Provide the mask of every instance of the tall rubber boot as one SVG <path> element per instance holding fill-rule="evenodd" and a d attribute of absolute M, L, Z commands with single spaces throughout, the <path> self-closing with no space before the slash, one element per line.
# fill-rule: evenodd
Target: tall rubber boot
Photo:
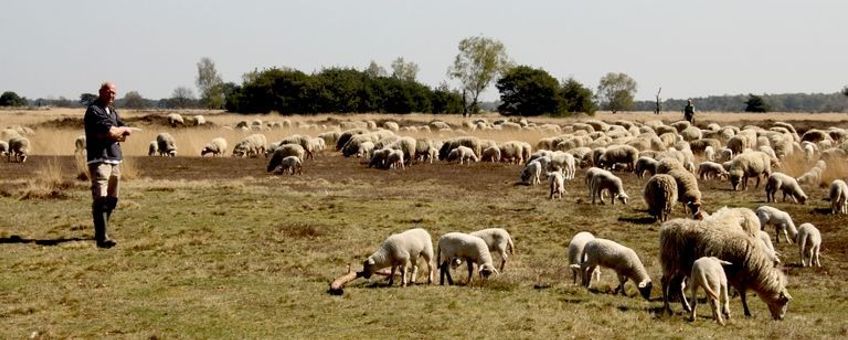
<path fill-rule="evenodd" d="M 112 248 L 116 243 L 108 238 L 106 233 L 108 226 L 108 221 L 109 215 L 106 202 L 106 198 L 99 198 L 93 203 L 92 208 L 93 221 L 95 232 L 95 240 L 98 248 Z"/>

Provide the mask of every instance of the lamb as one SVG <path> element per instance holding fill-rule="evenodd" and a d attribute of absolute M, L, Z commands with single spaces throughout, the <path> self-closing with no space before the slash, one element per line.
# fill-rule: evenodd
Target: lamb
<path fill-rule="evenodd" d="M 474 152 L 471 148 L 461 145 L 451 150 L 447 158 L 448 163 L 449 162 L 458 160 L 460 164 L 470 163 L 471 161 L 478 162 L 478 159 Z"/>
<path fill-rule="evenodd" d="M 184 126 L 185 126 L 185 123 L 183 118 L 180 114 L 176 113 L 171 113 L 166 116 L 166 118 L 171 127 Z"/>
<path fill-rule="evenodd" d="M 443 285 L 446 277 L 449 285 L 453 285 L 453 280 L 450 273 L 448 265 L 456 259 L 461 259 L 465 261 L 468 269 L 468 276 L 465 284 L 468 285 L 473 277 L 473 269 L 475 262 L 478 266 L 479 275 L 483 278 L 487 278 L 494 273 L 498 273 L 492 262 L 492 258 L 487 244 L 482 238 L 463 233 L 455 232 L 450 232 L 439 238 L 437 249 L 437 261 L 440 271 L 440 284 Z"/>
<path fill-rule="evenodd" d="M 499 272 L 503 272 L 508 258 L 507 252 L 510 254 L 514 254 L 514 243 L 509 233 L 504 228 L 489 228 L 469 233 L 470 235 L 478 237 L 484 240 L 488 247 L 490 254 L 499 254 L 501 258 L 501 263 L 499 267 Z"/>
<path fill-rule="evenodd" d="M 500 146 L 496 146 L 500 149 L 501 160 L 508 163 L 523 164 L 526 158 L 524 154 L 524 150 L 522 142 L 513 141 L 503 142 Z M 531 156 L 528 153 L 527 157 Z"/>
<path fill-rule="evenodd" d="M 596 166 L 603 168 L 611 168 L 616 164 L 622 163 L 626 165 L 626 171 L 633 171 L 640 152 L 634 147 L 627 145 L 615 145 L 607 148 L 603 155 L 599 157 L 598 163 Z"/>
<path fill-rule="evenodd" d="M 546 159 L 549 161 L 546 167 L 543 167 L 543 169 L 548 169 L 552 170 L 561 171 L 564 173 L 566 179 L 570 180 L 574 178 L 576 173 L 576 161 L 574 157 L 570 153 L 560 151 L 556 151 L 551 153 L 549 158 Z M 544 157 L 539 159 L 541 163 L 545 161 Z"/>
<path fill-rule="evenodd" d="M 561 199 L 565 193 L 564 184 L 564 177 L 563 173 L 558 171 L 548 172 L 547 175 L 549 182 L 550 190 L 549 199 L 554 199 L 554 197 Z"/>
<path fill-rule="evenodd" d="M 374 167 L 379 169 L 382 168 L 388 168 L 387 164 L 387 160 L 388 156 L 393 150 L 387 148 L 383 148 L 372 152 L 371 158 L 369 162 L 369 168 Z"/>
<path fill-rule="evenodd" d="M 528 163 L 522 170 L 520 174 L 520 180 L 522 184 L 529 185 L 533 185 L 538 184 L 542 181 L 540 180 L 542 169 L 542 164 L 537 160 Z"/>
<path fill-rule="evenodd" d="M 176 157 L 176 149 L 175 141 L 172 135 L 166 132 L 158 134 L 156 138 L 158 154 L 162 156 Z"/>
<path fill-rule="evenodd" d="M 800 176 L 796 179 L 798 183 L 817 185 L 820 183 L 822 175 L 827 166 L 825 160 L 819 160 L 814 167 L 809 170 L 805 173 Z"/>
<path fill-rule="evenodd" d="M 396 269 L 400 266 L 401 283 L 404 287 L 409 283 L 415 283 L 417 278 L 418 262 L 419 257 L 423 257 L 427 264 L 428 270 L 428 284 L 432 283 L 434 277 L 433 266 L 433 247 L 430 234 L 422 228 L 414 228 L 388 237 L 375 252 L 370 255 L 363 263 L 363 276 L 367 279 L 380 269 L 391 266 L 391 272 L 388 285 L 392 286 Z M 408 271 L 411 266 L 411 275 L 407 276 Z"/>
<path fill-rule="evenodd" d="M 278 173 L 285 174 L 287 173 L 293 175 L 298 174 L 302 174 L 302 163 L 301 159 L 296 156 L 286 156 L 281 160 L 279 166 L 276 168 L 280 168 Z"/>
<path fill-rule="evenodd" d="M 30 143 L 29 139 L 23 136 L 14 136 L 9 139 L 8 144 L 8 149 L 7 156 L 10 163 L 14 157 L 15 162 L 23 163 L 26 162 L 29 153 Z"/>
<path fill-rule="evenodd" d="M 730 175 L 730 179 L 733 191 L 737 190 L 741 181 L 743 190 L 747 189 L 748 177 L 757 177 L 755 188 L 759 187 L 761 175 L 769 176 L 771 173 L 771 157 L 765 153 L 752 151 L 740 154 L 732 160 L 728 171 Z"/>
<path fill-rule="evenodd" d="M 692 269 L 689 284 L 692 304 L 691 309 L 690 320 L 694 322 L 696 319 L 697 295 L 696 294 L 699 287 L 703 288 L 710 302 L 713 316 L 717 323 L 721 325 L 725 325 L 722 314 L 729 319 L 730 315 L 727 277 L 722 266 L 729 266 L 733 263 L 721 260 L 715 257 L 701 257 L 692 264 Z"/>
<path fill-rule="evenodd" d="M 676 181 L 672 176 L 665 174 L 659 174 L 650 178 L 645 187 L 643 196 L 648 208 L 649 213 L 653 216 L 660 222 L 665 222 L 671 213 L 673 208 L 677 201 L 678 190 Z"/>
<path fill-rule="evenodd" d="M 739 292 L 745 316 L 752 316 L 748 307 L 746 292 L 751 288 L 767 304 L 773 319 L 783 319 L 791 297 L 785 288 L 786 279 L 780 269 L 776 267 L 765 251 L 761 242 L 737 228 L 720 227 L 716 221 L 701 221 L 682 219 L 674 219 L 664 223 L 660 231 L 659 245 L 660 253 L 660 261 L 663 271 L 662 281 L 663 309 L 671 314 L 669 298 L 674 288 L 680 293 L 681 303 L 687 312 L 692 312 L 683 292 L 683 279 L 692 272 L 692 266 L 696 259 L 706 256 L 713 256 L 733 263 L 725 269 L 729 284 Z"/>
<path fill-rule="evenodd" d="M 648 157 L 643 156 L 638 159 L 635 165 L 635 173 L 638 178 L 643 178 L 646 172 L 652 176 L 657 173 L 657 169 L 658 163 L 655 159 Z"/>
<path fill-rule="evenodd" d="M 399 166 L 401 169 L 405 169 L 404 164 L 404 152 L 400 150 L 394 149 L 390 149 L 390 150 L 386 157 L 386 165 L 389 169 L 393 169 Z"/>
<path fill-rule="evenodd" d="M 451 151 L 456 148 L 460 146 L 464 146 L 470 148 L 475 155 L 480 155 L 482 151 L 480 141 L 477 137 L 465 136 L 463 137 L 458 137 L 447 140 L 444 142 L 439 150 L 439 159 L 443 160 L 447 159 Z"/>
<path fill-rule="evenodd" d="M 625 296 L 624 285 L 629 278 L 636 284 L 639 291 L 643 298 L 650 301 L 650 295 L 652 287 L 652 282 L 646 271 L 644 266 L 635 252 L 631 249 L 613 241 L 599 238 L 596 238 L 587 242 L 584 247 L 581 257 L 582 261 L 580 268 L 582 279 L 582 285 L 588 288 L 591 280 L 591 275 L 598 266 L 602 266 L 612 269 L 618 274 L 619 286 L 615 289 L 614 294 L 620 293 Z"/>
<path fill-rule="evenodd" d="M 224 138 L 219 137 L 211 140 L 210 143 L 204 146 L 201 152 L 201 158 L 206 154 L 210 154 L 213 156 L 223 156 L 226 151 L 227 147 L 228 147 L 227 142 Z"/>
<path fill-rule="evenodd" d="M 360 144 L 358 149 L 355 155 L 358 158 L 363 158 L 361 157 L 369 158 L 375 147 L 374 143 L 368 141 Z"/>
<path fill-rule="evenodd" d="M 590 194 L 592 197 L 592 204 L 595 204 L 596 197 L 600 199 L 600 203 L 604 205 L 603 195 L 603 191 L 608 191 L 611 196 L 612 205 L 615 205 L 615 199 L 618 198 L 625 206 L 629 197 L 624 190 L 621 179 L 610 172 L 599 168 L 598 171 L 591 174 L 591 179 L 588 179 L 590 186 Z"/>
<path fill-rule="evenodd" d="M 714 162 L 706 161 L 699 164 L 697 173 L 699 179 L 703 180 L 707 180 L 715 178 L 728 178 L 729 174 L 722 165 Z"/>
<path fill-rule="evenodd" d="M 576 280 L 581 267 L 583 250 L 588 242 L 595 239 L 593 234 L 584 231 L 576 234 L 571 240 L 568 246 L 568 250 L 569 268 L 571 269 L 573 276 L 573 284 L 577 284 Z M 591 276 L 595 277 L 596 280 L 600 280 L 600 269 L 596 267 Z M 581 276 L 581 284 L 582 282 L 582 274 Z"/>
<path fill-rule="evenodd" d="M 678 191 L 677 198 L 679 202 L 683 203 L 685 208 L 688 208 L 692 216 L 698 216 L 702 203 L 701 199 L 702 194 L 698 186 L 697 180 L 693 174 L 685 170 L 675 169 L 667 173 L 675 179 Z"/>
<path fill-rule="evenodd" d="M 156 140 L 152 140 L 154 141 L 150 141 L 148 145 L 148 156 L 153 156 L 157 154 L 158 154 L 158 144 Z"/>
<path fill-rule="evenodd" d="M 280 146 L 275 150 L 270 159 L 267 165 L 266 170 L 268 172 L 272 172 L 280 166 L 283 165 L 282 163 L 285 158 L 291 156 L 297 157 L 300 161 L 302 163 L 304 159 L 305 153 L 304 149 L 300 145 L 294 144 L 286 144 Z"/>
<path fill-rule="evenodd" d="M 783 192 L 783 201 L 786 201 L 787 194 L 792 198 L 795 203 L 805 204 L 808 197 L 798 183 L 795 178 L 792 177 L 780 172 L 773 172 L 768 178 L 765 188 L 767 202 L 771 202 L 776 201 L 775 195 L 778 189 Z"/>
<path fill-rule="evenodd" d="M 85 135 L 81 135 L 77 137 L 76 138 L 74 144 L 75 145 L 75 149 L 74 153 L 77 154 L 84 154 L 86 151 L 86 137 Z"/>
<path fill-rule="evenodd" d="M 267 140 L 264 134 L 252 134 L 239 141 L 234 147 L 232 153 L 232 157 L 257 157 L 262 154 L 265 154 Z"/>
<path fill-rule="evenodd" d="M 787 242 L 791 244 L 793 240 L 797 238 L 798 232 L 792 219 L 788 213 L 769 206 L 760 206 L 755 211 L 760 221 L 762 228 L 764 228 L 768 225 L 775 225 L 776 242 L 780 244 L 780 232 L 782 231 Z M 789 235 L 789 234 L 791 234 L 791 240 Z"/>
<path fill-rule="evenodd" d="M 848 214 L 848 184 L 844 181 L 839 179 L 835 179 L 831 184 L 829 188 L 829 199 L 831 203 L 831 213 L 835 215 L 838 214 Z"/>
<path fill-rule="evenodd" d="M 482 161 L 488 161 L 494 163 L 499 162 L 501 159 L 501 153 L 500 149 L 496 146 L 491 146 L 483 150 L 482 155 Z"/>
<path fill-rule="evenodd" d="M 821 267 L 820 258 L 820 248 L 822 240 L 820 232 L 816 227 L 809 223 L 803 223 L 798 228 L 797 240 L 799 248 L 802 267 L 813 266 Z"/>

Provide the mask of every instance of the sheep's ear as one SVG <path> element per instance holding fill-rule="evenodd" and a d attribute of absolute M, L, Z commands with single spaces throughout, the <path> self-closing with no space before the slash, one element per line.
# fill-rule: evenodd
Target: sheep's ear
<path fill-rule="evenodd" d="M 651 283 L 651 281 L 647 280 L 642 282 L 641 281 L 638 285 L 638 288 L 646 288 L 649 283 Z"/>
<path fill-rule="evenodd" d="M 372 258 L 368 258 L 366 262 L 369 265 L 373 265 L 375 264 L 375 260 Z"/>
<path fill-rule="evenodd" d="M 788 301 L 792 300 L 792 296 L 785 290 L 783 290 L 780 296 L 781 300 Z"/>

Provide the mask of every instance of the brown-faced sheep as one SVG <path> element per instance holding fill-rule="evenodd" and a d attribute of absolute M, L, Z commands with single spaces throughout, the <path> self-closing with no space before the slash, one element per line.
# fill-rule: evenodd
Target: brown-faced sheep
<path fill-rule="evenodd" d="M 643 197 L 648 207 L 649 214 L 653 216 L 660 222 L 665 222 L 671 213 L 674 206 L 678 199 L 678 190 L 676 181 L 672 176 L 665 174 L 659 174 L 650 178 L 645 187 Z"/>

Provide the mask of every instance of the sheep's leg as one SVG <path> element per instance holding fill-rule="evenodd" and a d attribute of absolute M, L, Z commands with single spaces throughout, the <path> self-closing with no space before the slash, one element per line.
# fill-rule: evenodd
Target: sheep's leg
<path fill-rule="evenodd" d="M 720 304 L 718 299 L 710 297 L 710 300 L 713 316 L 717 323 L 723 326 L 725 323 L 719 310 L 720 308 Z M 693 309 L 694 311 L 694 306 Z"/>
<path fill-rule="evenodd" d="M 616 288 L 613 295 L 618 295 L 616 294 L 621 293 L 621 295 L 626 296 L 625 284 L 627 280 L 627 277 L 623 275 L 619 274 L 618 275 L 619 284 Z"/>
<path fill-rule="evenodd" d="M 820 258 L 820 247 L 821 246 L 817 245 L 815 247 L 814 245 L 814 250 L 813 252 L 815 260 L 815 263 L 817 267 L 821 267 Z"/>
<path fill-rule="evenodd" d="M 465 259 L 466 262 L 468 274 L 465 284 L 466 286 L 469 285 L 473 276 L 473 272 L 474 266 L 472 261 L 469 257 Z"/>
<path fill-rule="evenodd" d="M 676 275 L 672 281 L 672 286 L 677 290 L 677 294 L 680 296 L 681 304 L 684 310 L 688 312 L 692 310 L 688 302 L 686 297 L 684 284 L 683 284 L 685 277 L 680 275 Z"/>
<path fill-rule="evenodd" d="M 670 306 L 669 299 L 670 292 L 669 277 L 664 274 L 661 279 L 662 292 L 663 302 L 663 311 L 668 313 L 669 315 L 673 315 L 673 313 Z"/>
<path fill-rule="evenodd" d="M 730 319 L 731 317 L 729 306 L 728 287 L 726 283 L 720 287 L 721 292 L 720 293 L 721 298 L 723 299 L 723 303 L 722 312 L 726 318 L 726 319 Z"/>
<path fill-rule="evenodd" d="M 407 275 L 409 272 L 409 263 L 407 260 L 407 262 L 400 266 L 401 282 L 401 287 L 406 287 L 408 282 L 408 278 Z"/>
<path fill-rule="evenodd" d="M 505 263 L 506 265 L 508 255 L 507 254 L 505 250 L 503 250 L 500 252 L 501 258 L 501 263 L 499 269 L 500 273 L 504 271 Z"/>
<path fill-rule="evenodd" d="M 391 273 L 389 277 L 389 279 L 388 286 L 392 286 L 397 267 L 396 265 L 392 265 L 391 269 Z"/>
<path fill-rule="evenodd" d="M 690 321 L 694 322 L 697 318 L 696 314 L 697 304 L 697 291 L 698 285 L 694 283 L 696 282 L 692 282 L 693 284 L 690 287 L 691 300 L 692 300 L 690 316 Z"/>
<path fill-rule="evenodd" d="M 807 265 L 807 253 L 809 253 L 805 251 L 806 245 L 806 238 L 799 240 L 799 250 L 802 267 L 806 267 Z M 810 259 L 810 264 L 812 267 L 812 259 Z"/>
<path fill-rule="evenodd" d="M 740 297 L 741 302 L 743 306 L 744 315 L 747 317 L 751 317 L 752 316 L 749 309 L 747 302 L 746 291 L 745 289 L 738 289 L 738 290 Z"/>
<path fill-rule="evenodd" d="M 572 272 L 572 284 L 575 285 L 576 283 L 577 275 L 579 271 L 579 269 L 571 268 Z M 582 280 L 582 275 L 581 278 Z"/>

